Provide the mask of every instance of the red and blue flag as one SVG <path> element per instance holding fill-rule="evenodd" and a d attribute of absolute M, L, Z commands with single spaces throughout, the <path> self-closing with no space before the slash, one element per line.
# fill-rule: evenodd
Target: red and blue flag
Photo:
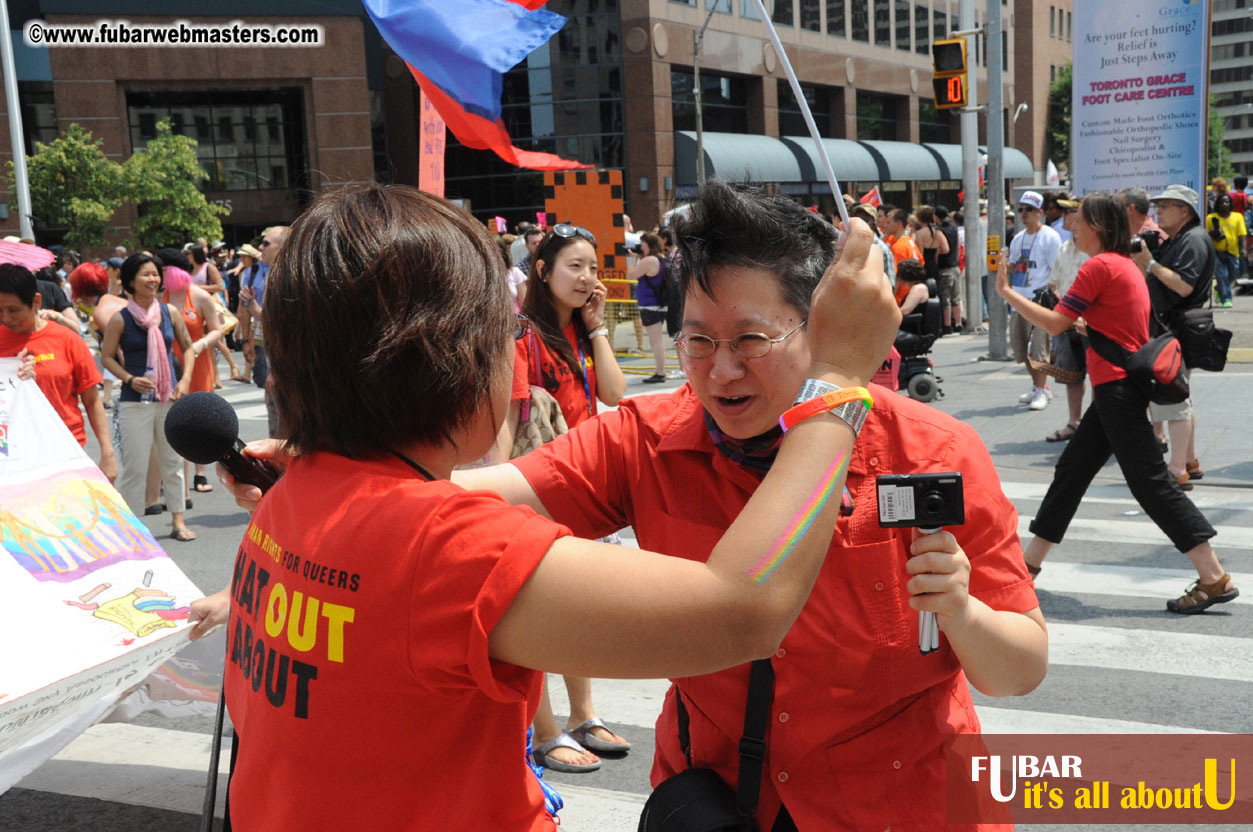
<path fill-rule="evenodd" d="M 562 28 L 567 18 L 540 8 L 545 0 L 363 0 L 366 9 L 385 41 L 405 61 L 416 80 L 459 141 L 468 148 L 492 150 L 504 160 L 519 167 L 540 170 L 562 170 L 589 167 L 548 153 L 523 150 L 514 146 L 501 116 L 503 75 Z"/>

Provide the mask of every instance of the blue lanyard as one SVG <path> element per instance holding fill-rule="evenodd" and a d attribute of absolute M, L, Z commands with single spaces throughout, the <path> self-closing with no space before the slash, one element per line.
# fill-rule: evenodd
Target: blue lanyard
<path fill-rule="evenodd" d="M 576 331 L 575 343 L 578 356 L 580 369 L 582 373 L 587 405 L 589 416 L 594 415 L 594 402 L 590 383 L 589 372 L 586 361 L 585 355 L 582 349 L 580 340 Z"/>

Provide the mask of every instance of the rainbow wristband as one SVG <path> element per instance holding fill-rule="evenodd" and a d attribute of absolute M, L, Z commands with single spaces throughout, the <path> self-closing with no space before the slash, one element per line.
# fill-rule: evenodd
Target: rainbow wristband
<path fill-rule="evenodd" d="M 803 420 L 820 413 L 830 412 L 847 423 L 857 436 L 873 404 L 873 399 L 865 387 L 837 388 L 833 387 L 797 404 L 782 414 L 779 421 L 781 428 L 786 432 Z"/>

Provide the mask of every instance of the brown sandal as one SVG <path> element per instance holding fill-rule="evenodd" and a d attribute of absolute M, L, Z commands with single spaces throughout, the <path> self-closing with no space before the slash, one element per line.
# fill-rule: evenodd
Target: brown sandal
<path fill-rule="evenodd" d="M 1200 467 L 1198 459 L 1191 459 L 1186 464 L 1186 472 L 1191 480 L 1199 480 L 1203 478 L 1204 473 Z"/>
<path fill-rule="evenodd" d="M 1184 595 L 1179 598 L 1167 602 L 1167 611 L 1183 614 L 1198 614 L 1214 604 L 1229 602 L 1239 596 L 1239 590 L 1232 585 L 1230 589 L 1223 591 L 1231 581 L 1230 574 L 1224 574 L 1218 581 L 1211 584 L 1202 584 L 1199 579 L 1189 586 Z"/>

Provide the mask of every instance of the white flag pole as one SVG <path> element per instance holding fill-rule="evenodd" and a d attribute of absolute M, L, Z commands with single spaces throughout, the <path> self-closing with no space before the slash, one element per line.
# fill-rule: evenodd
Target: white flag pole
<path fill-rule="evenodd" d="M 784 69 L 820 158 L 822 162 L 836 203 L 836 207 L 846 230 L 850 221 L 841 190 L 823 141 L 818 131 L 809 106 L 802 91 L 798 80 L 764 4 L 763 0 L 755 0 L 762 21 L 775 51 Z"/>

